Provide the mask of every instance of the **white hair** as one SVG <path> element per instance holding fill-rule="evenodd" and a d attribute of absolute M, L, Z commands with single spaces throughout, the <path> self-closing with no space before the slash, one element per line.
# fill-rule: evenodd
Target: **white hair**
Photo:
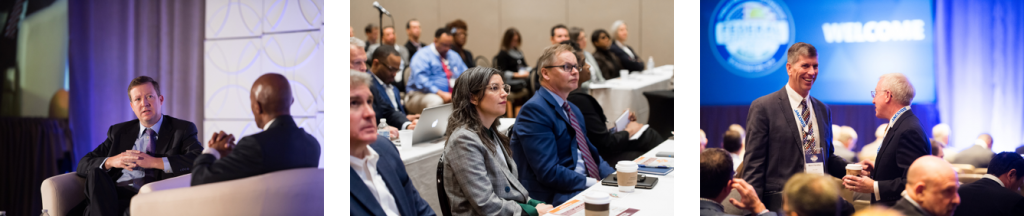
<path fill-rule="evenodd" d="M 361 86 L 365 86 L 369 87 L 371 84 L 371 79 L 370 75 L 366 72 L 362 72 L 354 70 L 350 70 L 351 75 L 350 76 L 350 88 L 355 88 Z"/>
<path fill-rule="evenodd" d="M 944 123 L 940 123 L 940 124 L 935 125 L 932 129 L 933 138 L 943 137 L 947 137 L 951 134 L 951 129 L 949 125 Z"/>
<path fill-rule="evenodd" d="M 609 34 L 611 39 L 613 40 L 617 40 L 617 36 L 618 28 L 626 23 L 623 22 L 625 21 L 619 20 L 617 20 L 612 23 L 610 31 L 611 33 Z"/>
<path fill-rule="evenodd" d="M 884 129 L 886 129 L 888 125 L 887 123 L 882 123 L 884 124 L 878 125 L 880 126 L 876 129 L 875 136 L 880 139 L 884 137 L 887 131 Z"/>
<path fill-rule="evenodd" d="M 914 88 L 906 76 L 900 73 L 889 73 L 881 76 L 881 87 L 891 92 L 895 101 L 904 106 L 910 105 L 915 95 L 915 91 Z"/>
<path fill-rule="evenodd" d="M 841 126 L 840 132 L 839 139 L 845 141 L 849 139 L 854 139 L 854 140 L 858 139 L 858 136 L 854 128 L 853 128 L 849 126 Z"/>
<path fill-rule="evenodd" d="M 362 40 L 358 38 L 354 37 L 350 37 L 350 43 L 352 46 L 356 46 L 360 48 L 361 49 L 363 48 L 361 44 L 365 44 L 365 41 Z"/>
<path fill-rule="evenodd" d="M 832 124 L 831 126 L 831 130 L 833 134 L 833 137 L 839 138 L 838 137 L 841 132 L 841 128 L 840 126 L 836 124 Z"/>

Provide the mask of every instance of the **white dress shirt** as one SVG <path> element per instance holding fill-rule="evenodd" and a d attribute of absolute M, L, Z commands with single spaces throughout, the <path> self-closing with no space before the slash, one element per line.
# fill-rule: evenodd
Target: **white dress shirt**
<path fill-rule="evenodd" d="M 138 150 L 144 153 L 148 152 L 152 152 L 153 150 L 147 148 L 150 146 L 139 142 L 147 128 L 142 124 L 140 119 L 140 129 L 135 143 L 133 146 L 133 150 Z M 136 176 L 141 177 L 145 175 L 142 170 L 138 169 L 131 171 L 125 169 L 121 171 L 126 175 L 122 175 L 116 182 L 123 182 L 127 181 L 132 180 L 132 176 Z M 153 126 L 149 127 L 153 132 L 156 139 L 152 141 L 155 142 L 159 139 L 159 133 L 162 123 L 162 114 L 159 120 Z M 164 165 L 163 171 L 166 173 L 173 173 L 172 169 L 167 158 L 163 156 L 162 160 Z M 105 161 L 110 158 L 108 158 L 103 160 L 103 161 L 100 165 L 100 169 L 107 170 L 109 169 L 105 167 Z M 134 173 L 130 175 L 129 173 Z"/>
<path fill-rule="evenodd" d="M 813 133 L 814 145 L 819 148 L 822 141 L 820 138 L 819 128 L 822 127 L 816 120 L 816 113 L 813 108 L 813 106 L 809 98 L 809 93 L 806 97 L 802 97 L 787 83 L 786 89 L 789 100 L 792 110 L 795 110 L 794 115 L 793 114 L 796 124 L 795 126 L 802 138 L 805 134 L 803 128 L 800 123 L 803 120 L 795 112 L 802 112 L 799 107 L 800 101 L 805 101 L 809 114 L 808 123 L 813 122 L 815 126 L 811 128 Z M 823 154 L 822 161 L 826 160 L 827 155 Z M 803 143 L 800 143 L 802 152 L 803 154 Z M 824 152 L 826 150 L 823 149 L 820 151 Z"/>
<path fill-rule="evenodd" d="M 383 180 L 377 169 L 377 163 L 379 159 L 379 155 L 370 147 L 368 146 L 365 148 L 368 153 L 365 158 L 360 158 L 350 155 L 350 166 L 357 174 L 363 182 L 369 189 L 380 204 L 386 215 L 392 216 L 393 215 L 400 215 L 395 199 L 388 189 L 386 184 Z"/>

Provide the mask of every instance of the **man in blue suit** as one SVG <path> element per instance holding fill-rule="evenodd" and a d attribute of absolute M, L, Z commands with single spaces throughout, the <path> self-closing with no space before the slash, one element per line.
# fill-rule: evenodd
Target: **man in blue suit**
<path fill-rule="evenodd" d="M 435 40 L 433 44 L 425 47 L 419 51 L 412 57 L 410 65 L 411 73 L 407 85 L 407 99 L 406 103 L 409 113 L 421 113 L 424 108 L 450 103 L 451 99 L 451 88 L 456 78 L 468 68 L 462 60 L 459 54 L 451 50 L 453 43 L 453 38 L 450 32 L 444 28 L 440 28 L 435 33 Z"/>
<path fill-rule="evenodd" d="M 370 75 L 373 77 L 371 92 L 374 96 L 373 110 L 376 112 L 376 119 L 385 118 L 387 124 L 395 128 L 413 130 L 419 115 L 406 115 L 405 108 L 402 104 L 398 88 L 393 85 L 395 76 L 400 69 L 402 59 L 399 55 L 399 52 L 390 46 L 379 46 L 374 51 Z"/>
<path fill-rule="evenodd" d="M 578 87 L 580 66 L 577 62 L 572 48 L 568 45 L 555 45 L 547 47 L 542 55 L 539 72 L 541 88 L 521 109 L 513 130 L 511 145 L 520 176 L 520 181 L 529 192 L 531 197 L 557 206 L 565 202 L 587 188 L 597 183 L 615 171 L 600 157 L 597 149 L 593 146 L 585 135 L 586 130 L 582 114 L 576 106 L 566 100 L 569 93 Z"/>
<path fill-rule="evenodd" d="M 369 88 L 371 79 L 369 74 L 361 72 L 351 72 L 350 89 L 350 215 L 436 215 L 412 184 L 399 155 L 397 148 L 385 137 L 378 137 L 374 112 L 372 106 L 374 98 Z"/>

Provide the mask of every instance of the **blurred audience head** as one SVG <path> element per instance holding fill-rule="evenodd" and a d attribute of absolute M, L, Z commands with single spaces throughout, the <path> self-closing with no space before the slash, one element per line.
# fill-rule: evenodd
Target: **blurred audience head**
<path fill-rule="evenodd" d="M 451 35 L 446 28 L 439 28 L 435 33 L 434 43 L 437 50 L 439 54 L 443 57 L 447 57 L 446 54 L 453 46 L 453 39 Z"/>
<path fill-rule="evenodd" d="M 898 211 L 890 209 L 884 206 L 878 205 L 870 206 L 864 209 L 856 211 L 852 216 L 905 216 Z"/>
<path fill-rule="evenodd" d="M 979 135 L 976 141 L 976 144 L 981 144 L 985 145 L 988 149 L 991 149 L 993 145 L 993 139 L 991 135 L 987 133 L 983 133 Z"/>
<path fill-rule="evenodd" d="M 407 20 L 406 27 L 407 33 L 409 40 L 416 41 L 418 42 L 418 40 L 421 34 L 420 22 L 416 19 L 415 18 L 408 21 Z"/>
<path fill-rule="evenodd" d="M 587 44 L 585 38 L 585 33 L 583 29 L 578 27 L 570 27 L 568 33 L 569 31 L 569 37 L 572 42 L 577 44 L 581 50 L 585 50 Z"/>
<path fill-rule="evenodd" d="M 738 124 L 734 124 L 736 123 L 729 125 L 729 130 L 734 130 L 738 132 L 739 132 L 741 140 L 744 139 L 745 139 L 746 132 L 744 127 Z"/>
<path fill-rule="evenodd" d="M 727 151 L 731 153 L 738 154 L 743 147 L 743 145 L 739 131 L 733 130 L 727 130 L 723 136 L 723 141 L 722 148 Z"/>
<path fill-rule="evenodd" d="M 720 203 L 727 197 L 731 190 L 732 181 L 734 174 L 732 160 L 727 151 L 717 148 L 709 148 L 701 151 L 700 158 L 700 197 L 713 200 Z"/>
<path fill-rule="evenodd" d="M 858 136 L 856 132 L 852 127 L 848 126 L 841 126 L 840 128 L 840 132 L 838 136 L 839 141 L 840 141 L 844 144 L 847 149 L 851 149 L 856 143 L 858 139 Z"/>
<path fill-rule="evenodd" d="M 701 128 L 700 133 L 700 148 L 702 152 L 706 147 L 706 145 L 708 141 L 707 136 L 706 138 L 706 134 Z"/>
<path fill-rule="evenodd" d="M 949 125 L 945 123 L 942 123 L 935 125 L 932 129 L 933 138 L 940 142 L 943 147 L 947 147 L 948 144 L 949 146 L 949 136 L 951 132 L 951 129 Z"/>
<path fill-rule="evenodd" d="M 882 119 L 888 120 L 895 115 L 898 110 L 905 106 L 909 106 L 911 103 L 915 95 L 914 87 L 906 76 L 900 73 L 889 73 L 881 76 L 874 90 L 874 97 L 872 103 L 875 105 L 876 117 Z"/>
<path fill-rule="evenodd" d="M 394 80 L 396 75 L 400 70 L 402 60 L 398 51 L 392 46 L 378 46 L 375 50 L 372 57 L 373 58 L 371 68 L 373 74 L 384 83 L 391 84 Z"/>
<path fill-rule="evenodd" d="M 788 215 L 813 216 L 836 215 L 837 209 L 837 204 L 840 198 L 839 189 L 840 186 L 830 177 L 816 174 L 803 173 L 799 173 L 792 176 L 786 183 L 783 190 L 783 209 Z"/>
<path fill-rule="evenodd" d="M 500 50 L 505 51 L 510 49 L 514 49 L 518 50 L 521 45 L 522 39 L 521 35 L 517 29 L 513 27 L 506 30 L 502 39 Z"/>
<path fill-rule="evenodd" d="M 944 150 L 940 142 L 935 139 L 930 139 L 931 149 L 932 147 L 932 153 L 931 155 L 941 158 L 944 158 Z"/>
<path fill-rule="evenodd" d="M 371 44 L 376 44 L 377 42 L 379 31 L 378 33 L 379 29 L 375 24 L 371 23 L 364 28 L 364 32 L 367 36 L 367 41 Z"/>
<path fill-rule="evenodd" d="M 367 71 L 366 65 L 367 57 L 365 52 L 362 46 L 354 43 L 350 43 L 350 69 L 365 72 Z"/>
<path fill-rule="evenodd" d="M 907 174 L 907 180 L 905 191 L 909 197 L 921 207 L 925 211 L 932 215 L 939 216 L 951 216 L 961 201 L 957 192 L 959 185 L 959 180 L 953 166 L 943 159 L 934 156 L 926 155 L 915 160 L 909 168 Z"/>
<path fill-rule="evenodd" d="M 553 26 L 551 30 L 551 44 L 554 45 L 559 43 L 563 41 L 569 40 L 568 28 L 564 25 L 562 24 L 558 24 L 554 26 Z"/>
<path fill-rule="evenodd" d="M 1024 174 L 1020 173 L 1024 170 L 1024 159 L 1021 155 L 1014 152 L 1002 152 L 995 155 L 990 162 L 990 163 L 987 173 L 998 177 L 1002 182 L 1006 188 L 1014 192 L 1018 191 L 1024 181 Z"/>
<path fill-rule="evenodd" d="M 595 46 L 595 50 L 609 50 L 612 43 L 612 40 L 608 32 L 602 29 L 597 29 L 592 33 L 591 37 L 591 41 Z"/>
<path fill-rule="evenodd" d="M 880 141 L 881 140 L 884 138 L 887 132 L 886 130 L 888 126 L 888 123 L 884 123 L 880 125 L 879 125 L 876 130 L 875 133 L 876 139 Z"/>
<path fill-rule="evenodd" d="M 617 21 L 614 21 L 610 29 L 612 33 L 612 39 L 620 42 L 624 42 L 627 40 L 628 36 L 628 29 L 624 21 L 620 20 L 615 20 Z"/>
<path fill-rule="evenodd" d="M 395 30 L 393 26 L 387 26 L 382 29 L 383 33 L 382 44 L 391 45 L 395 45 L 396 41 L 396 39 Z"/>
<path fill-rule="evenodd" d="M 466 22 L 460 19 L 457 19 L 448 23 L 445 27 L 452 36 L 454 41 L 454 43 L 457 47 L 462 48 L 467 42 L 468 31 L 468 27 Z"/>
<path fill-rule="evenodd" d="M 355 146 L 364 146 L 374 142 L 377 138 L 377 128 L 375 114 L 372 106 L 373 96 L 370 90 L 371 82 L 371 78 L 369 74 L 364 72 L 351 71 L 350 77 L 350 145 Z"/>

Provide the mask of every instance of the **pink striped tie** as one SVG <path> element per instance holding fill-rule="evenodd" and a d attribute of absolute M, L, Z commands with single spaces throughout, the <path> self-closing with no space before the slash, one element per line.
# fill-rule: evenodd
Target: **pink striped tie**
<path fill-rule="evenodd" d="M 595 162 L 589 150 L 588 145 L 585 138 L 582 130 L 581 130 L 574 114 L 570 108 L 568 102 L 564 102 L 562 107 L 565 111 L 569 118 L 572 127 L 575 131 L 575 137 L 577 142 L 578 148 L 582 155 L 589 177 L 597 179 L 602 179 L 599 175 L 599 171 Z"/>

